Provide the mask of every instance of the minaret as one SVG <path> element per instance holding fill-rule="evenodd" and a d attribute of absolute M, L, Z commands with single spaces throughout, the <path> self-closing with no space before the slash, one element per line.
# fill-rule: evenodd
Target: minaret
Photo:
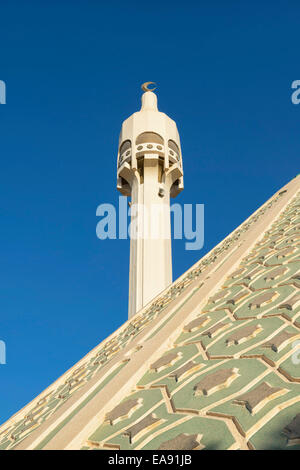
<path fill-rule="evenodd" d="M 143 91 L 141 111 L 136 112 L 123 122 L 119 142 L 117 181 L 117 188 L 124 196 L 131 196 L 130 213 L 131 211 L 130 242 L 129 310 L 129 318 L 149 302 L 172 282 L 171 232 L 170 215 L 170 197 L 176 197 L 183 188 L 183 174 L 180 141 L 176 123 L 165 114 L 157 110 L 157 96 L 147 87 L 154 82 L 148 82 L 142 86 Z"/>

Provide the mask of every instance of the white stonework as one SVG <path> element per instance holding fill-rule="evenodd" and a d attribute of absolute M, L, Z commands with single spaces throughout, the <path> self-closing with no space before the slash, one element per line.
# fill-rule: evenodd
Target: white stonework
<path fill-rule="evenodd" d="M 124 196 L 131 196 L 131 234 L 130 257 L 129 296 L 129 318 L 149 302 L 172 282 L 171 233 L 170 218 L 170 196 L 175 197 L 183 188 L 183 174 L 180 141 L 176 123 L 165 114 L 158 111 L 156 95 L 151 91 L 147 91 L 142 96 L 142 106 L 140 111 L 135 113 L 123 122 L 119 142 L 117 181 L 117 188 Z"/>

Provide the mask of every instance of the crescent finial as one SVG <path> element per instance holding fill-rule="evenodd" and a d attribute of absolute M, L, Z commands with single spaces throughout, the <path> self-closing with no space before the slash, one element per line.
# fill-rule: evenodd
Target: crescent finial
<path fill-rule="evenodd" d="M 152 91 L 152 92 L 157 88 L 156 86 L 151 88 L 148 88 L 149 85 L 156 85 L 156 83 L 154 82 L 148 81 L 150 82 L 147 82 L 143 83 L 141 87 L 144 92 Z"/>

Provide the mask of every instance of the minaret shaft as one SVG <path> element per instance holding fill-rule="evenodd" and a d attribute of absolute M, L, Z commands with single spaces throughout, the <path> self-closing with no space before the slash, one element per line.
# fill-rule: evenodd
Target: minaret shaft
<path fill-rule="evenodd" d="M 132 185 L 131 206 L 131 227 L 130 264 L 129 295 L 129 318 L 149 302 L 172 282 L 171 234 L 170 219 L 170 205 L 169 188 L 164 189 L 164 194 L 159 195 L 159 181 L 162 171 L 159 155 L 149 154 L 144 157 L 142 175 L 136 178 Z"/>

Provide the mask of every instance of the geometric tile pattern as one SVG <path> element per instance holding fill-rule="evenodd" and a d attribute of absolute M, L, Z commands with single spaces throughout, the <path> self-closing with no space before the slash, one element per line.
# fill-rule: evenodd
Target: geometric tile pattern
<path fill-rule="evenodd" d="M 238 449 L 283 447 L 299 448 L 300 368 L 297 361 L 300 342 L 300 200 L 299 194 L 290 203 L 256 244 L 207 301 L 182 327 L 176 339 L 149 368 L 130 393 L 106 413 L 105 417 L 83 443 L 83 449 L 203 449 Z M 119 353 L 150 325 L 163 314 L 169 304 L 182 295 L 192 283 L 218 262 L 219 258 L 240 241 L 250 228 L 255 224 L 281 199 L 280 191 L 249 218 L 220 244 L 204 257 L 152 302 L 93 350 L 24 409 L 0 428 L 0 449 L 12 449 L 53 416 L 89 383 L 96 379 L 108 364 L 114 364 L 98 387 L 95 393 L 120 372 L 143 344 L 130 350 L 126 357 L 118 360 Z"/>
<path fill-rule="evenodd" d="M 104 422 L 97 427 L 84 444 L 83 449 L 103 449 L 107 448 L 124 449 L 181 449 L 220 448 L 225 449 L 300 448 L 300 365 L 296 366 L 292 361 L 300 345 L 300 199 L 299 195 L 290 204 L 242 261 L 239 266 L 228 275 L 223 284 L 207 302 L 183 327 L 176 340 L 149 369 L 129 395 L 122 400 L 142 400 L 142 405 L 120 424 L 111 426 Z M 139 433 L 136 439 L 130 441 L 124 437 L 129 430 L 136 427 Z"/>

